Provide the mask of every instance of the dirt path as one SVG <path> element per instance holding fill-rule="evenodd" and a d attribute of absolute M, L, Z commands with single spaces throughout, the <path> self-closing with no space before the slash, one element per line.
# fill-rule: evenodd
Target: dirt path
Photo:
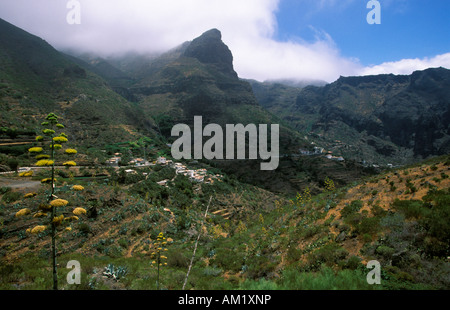
<path fill-rule="evenodd" d="M 33 189 L 38 189 L 41 184 L 39 181 L 35 181 L 23 179 L 2 178 L 0 178 L 0 187 L 9 187 L 13 189 L 19 189 L 17 190 L 26 189 L 28 190 Z"/>
<path fill-rule="evenodd" d="M 135 248 L 135 247 L 139 245 L 143 239 L 148 238 L 147 236 L 144 236 L 140 238 L 133 243 L 129 248 L 125 257 L 129 258 L 132 257 L 133 252 Z"/>

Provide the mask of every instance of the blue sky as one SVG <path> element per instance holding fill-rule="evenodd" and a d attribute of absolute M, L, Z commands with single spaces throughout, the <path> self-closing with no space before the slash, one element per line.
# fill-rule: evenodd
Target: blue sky
<path fill-rule="evenodd" d="M 44 39 L 60 51 L 80 53 L 89 52 L 104 57 L 116 56 L 132 51 L 140 53 L 161 53 L 197 37 L 211 28 L 218 28 L 222 33 L 222 39 L 232 52 L 234 68 L 240 77 L 254 79 L 261 81 L 282 79 L 334 81 L 341 76 L 349 76 L 387 73 L 411 75 L 412 71 L 441 66 L 450 69 L 450 42 L 448 33 L 450 28 L 450 0 L 379 0 L 381 7 L 381 25 L 369 25 L 365 18 L 370 11 L 367 7 L 368 0 L 135 0 L 0 0 L 0 18 Z M 81 24 L 69 24 L 66 17 L 70 12 L 66 4 L 74 1 L 80 3 Z"/>
<path fill-rule="evenodd" d="M 276 16 L 278 24 L 276 38 L 280 40 L 295 40 L 299 38 L 309 41 L 314 41 L 317 31 L 326 32 L 332 39 L 344 57 L 356 57 L 365 65 L 370 65 L 407 58 L 420 58 L 429 57 L 450 52 L 450 0 L 413 0 L 379 1 L 381 6 L 381 25 L 369 25 L 366 20 L 366 16 L 371 10 L 366 8 L 367 0 L 346 1 L 294 0 L 281 0 Z"/>

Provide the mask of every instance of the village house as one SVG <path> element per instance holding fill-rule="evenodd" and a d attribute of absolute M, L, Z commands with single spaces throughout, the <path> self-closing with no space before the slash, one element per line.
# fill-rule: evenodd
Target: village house
<path fill-rule="evenodd" d="M 167 161 L 165 157 L 160 157 L 162 156 L 158 157 L 157 162 L 158 164 L 163 165 L 167 164 Z"/>
<path fill-rule="evenodd" d="M 129 163 L 131 165 L 133 165 L 137 167 L 146 166 L 150 165 L 151 164 L 147 161 L 141 158 L 134 158 L 136 159 L 132 159 Z"/>
<path fill-rule="evenodd" d="M 341 156 L 337 157 L 330 154 L 326 154 L 328 155 L 325 155 L 325 158 L 332 160 L 338 161 L 341 162 L 346 160 Z"/>
<path fill-rule="evenodd" d="M 113 157 L 111 158 L 106 161 L 106 165 L 116 167 L 120 166 L 119 165 L 119 163 L 121 159 L 121 157 Z"/>
<path fill-rule="evenodd" d="M 170 165 L 170 167 L 174 168 L 177 175 L 181 174 L 187 176 L 191 182 L 210 184 L 214 183 L 214 179 L 220 179 L 224 176 L 217 174 L 206 178 L 208 170 L 204 168 L 193 170 L 195 169 L 188 169 L 188 167 L 182 163 L 174 162 L 163 157 L 159 157 L 156 162 L 161 165 Z M 167 186 L 168 179 L 163 181 L 157 182 L 157 184 L 163 186 Z"/>

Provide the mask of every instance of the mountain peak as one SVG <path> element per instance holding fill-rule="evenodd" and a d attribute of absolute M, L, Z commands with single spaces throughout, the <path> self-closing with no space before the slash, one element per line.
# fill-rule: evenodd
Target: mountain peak
<path fill-rule="evenodd" d="M 222 38 L 221 32 L 218 29 L 214 28 L 204 32 L 201 36 L 201 37 L 213 39 L 217 40 L 221 40 Z"/>
<path fill-rule="evenodd" d="M 202 63 L 214 65 L 219 71 L 227 75 L 237 77 L 237 73 L 233 70 L 233 56 L 228 46 L 223 43 L 221 32 L 217 29 L 214 28 L 205 32 L 200 36 L 192 41 L 185 51 L 183 56 L 196 58 Z"/>

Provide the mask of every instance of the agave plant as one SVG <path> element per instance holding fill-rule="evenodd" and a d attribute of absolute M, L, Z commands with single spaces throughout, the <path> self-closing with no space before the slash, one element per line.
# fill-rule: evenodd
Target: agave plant
<path fill-rule="evenodd" d="M 68 143 L 68 136 L 64 133 L 58 133 L 64 126 L 59 123 L 58 116 L 53 113 L 49 113 L 42 125 L 42 135 L 36 137 L 36 142 L 41 145 L 32 147 L 27 151 L 35 157 L 37 161 L 35 165 L 41 167 L 46 167 L 50 170 L 51 177 L 42 179 L 40 183 L 49 184 L 50 188 L 46 204 L 40 205 L 33 217 L 36 218 L 42 218 L 41 222 L 36 227 L 27 229 L 26 233 L 39 234 L 49 229 L 51 237 L 51 252 L 53 268 L 53 290 L 58 288 L 56 255 L 57 257 L 56 244 L 57 232 L 67 232 L 71 231 L 70 223 L 79 217 L 75 216 L 66 217 L 62 214 L 56 215 L 62 211 L 58 211 L 70 204 L 67 200 L 58 198 L 55 194 L 56 183 L 55 172 L 55 163 L 57 159 L 57 151 L 63 148 L 62 144 Z M 16 217 L 23 217 L 32 214 L 31 209 L 25 208 L 16 213 Z M 86 214 L 86 209 L 78 207 L 73 210 L 74 215 Z M 76 155 L 76 150 L 67 148 L 64 152 L 68 155 Z M 23 197 L 32 199 L 38 194 L 32 193 L 28 193 Z M 69 166 L 74 166 L 77 164 L 73 161 L 69 161 L 63 164 Z M 74 186 L 73 191 L 79 191 L 85 189 L 81 186 Z M 29 175 L 23 174 L 24 177 Z"/>
<path fill-rule="evenodd" d="M 127 275 L 128 271 L 127 267 L 123 266 L 116 267 L 112 264 L 107 264 L 109 265 L 104 268 L 103 275 L 109 278 L 111 278 L 117 281 L 119 281 L 119 280 Z"/>

